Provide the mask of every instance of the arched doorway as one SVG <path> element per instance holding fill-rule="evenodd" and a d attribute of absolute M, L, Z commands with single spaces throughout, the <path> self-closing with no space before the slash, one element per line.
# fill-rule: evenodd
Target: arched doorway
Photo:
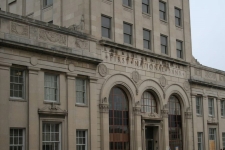
<path fill-rule="evenodd" d="M 110 93 L 109 98 L 109 138 L 110 150 L 129 150 L 130 141 L 129 134 L 129 108 L 128 101 L 127 97 L 125 93 L 121 88 L 117 87 L 113 87 Z"/>
<path fill-rule="evenodd" d="M 182 129 L 182 123 L 181 106 L 179 101 L 176 96 L 171 96 L 169 99 L 168 105 L 169 109 L 168 117 L 169 131 L 169 145 L 171 150 L 183 150 Z"/>

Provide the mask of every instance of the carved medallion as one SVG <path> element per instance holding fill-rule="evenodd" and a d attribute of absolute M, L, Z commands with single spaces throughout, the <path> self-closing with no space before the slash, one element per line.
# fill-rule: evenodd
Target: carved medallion
<path fill-rule="evenodd" d="M 38 64 L 38 60 L 37 57 L 31 57 L 30 59 L 30 63 L 34 66 Z"/>
<path fill-rule="evenodd" d="M 74 68 L 74 64 L 69 64 L 68 67 L 69 71 L 72 71 L 70 72 L 74 71 L 75 67 Z"/>
<path fill-rule="evenodd" d="M 79 48 L 85 49 L 89 49 L 89 42 L 85 40 L 77 38 L 75 40 L 75 46 Z"/>
<path fill-rule="evenodd" d="M 136 82 L 138 82 L 140 78 L 140 76 L 138 72 L 139 71 L 133 71 L 132 74 L 132 79 Z"/>
<path fill-rule="evenodd" d="M 105 76 L 107 75 L 107 68 L 104 64 L 100 64 L 98 68 L 99 74 L 104 77 Z"/>
<path fill-rule="evenodd" d="M 188 91 L 190 88 L 189 81 L 188 83 L 187 81 L 183 83 L 184 89 Z"/>
<path fill-rule="evenodd" d="M 13 22 L 11 24 L 11 32 L 15 34 L 23 35 L 24 36 L 28 36 L 29 30 L 28 26 L 26 25 L 21 24 Z"/>
<path fill-rule="evenodd" d="M 164 87 L 166 86 L 167 82 L 166 78 L 163 76 L 161 76 L 159 80 L 161 86 Z"/>

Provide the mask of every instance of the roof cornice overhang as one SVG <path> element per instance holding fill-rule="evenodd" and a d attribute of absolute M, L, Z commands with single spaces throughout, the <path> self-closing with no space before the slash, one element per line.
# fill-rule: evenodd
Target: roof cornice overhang
<path fill-rule="evenodd" d="M 189 83 L 194 84 L 200 85 L 212 88 L 223 89 L 224 91 L 225 87 L 225 86 L 216 84 L 215 83 L 202 81 L 193 79 L 189 79 Z"/>

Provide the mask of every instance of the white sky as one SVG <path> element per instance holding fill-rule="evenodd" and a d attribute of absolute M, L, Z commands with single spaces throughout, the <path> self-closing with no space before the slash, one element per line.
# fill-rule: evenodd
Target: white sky
<path fill-rule="evenodd" d="M 221 70 L 225 71 L 225 0 L 190 0 L 191 21 L 192 41 L 192 49 L 193 55 L 201 64 Z"/>

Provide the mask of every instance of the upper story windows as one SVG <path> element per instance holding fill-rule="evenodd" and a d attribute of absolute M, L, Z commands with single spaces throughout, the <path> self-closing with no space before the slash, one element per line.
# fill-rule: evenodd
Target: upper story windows
<path fill-rule="evenodd" d="M 198 115 L 202 115 L 202 97 L 201 96 L 197 96 L 196 99 L 196 114 Z"/>
<path fill-rule="evenodd" d="M 131 0 L 123 0 L 123 5 L 131 7 Z"/>
<path fill-rule="evenodd" d="M 132 44 L 132 25 L 124 22 L 123 27 L 124 31 L 123 29 L 124 33 L 124 43 L 131 44 Z"/>
<path fill-rule="evenodd" d="M 181 22 L 181 10 L 177 8 L 175 8 L 175 25 L 177 26 L 181 26 L 182 25 Z"/>
<path fill-rule="evenodd" d="M 24 69 L 18 68 L 11 68 L 10 71 L 10 96 L 11 98 L 24 99 L 25 97 L 25 73 Z"/>
<path fill-rule="evenodd" d="M 102 37 L 111 38 L 111 18 L 110 17 L 102 16 L 101 17 L 101 27 Z"/>
<path fill-rule="evenodd" d="M 149 5 L 149 0 L 142 0 L 142 12 L 146 13 L 150 13 L 149 8 L 150 8 Z"/>
<path fill-rule="evenodd" d="M 208 101 L 208 106 L 209 116 L 214 116 L 214 99 L 213 98 L 209 98 Z"/>
<path fill-rule="evenodd" d="M 45 7 L 49 6 L 53 4 L 53 0 L 43 0 L 43 7 Z"/>
<path fill-rule="evenodd" d="M 54 74 L 45 73 L 44 80 L 44 89 L 45 93 L 44 98 L 45 101 L 56 102 L 58 102 L 59 91 L 58 88 L 58 76 Z"/>
<path fill-rule="evenodd" d="M 167 36 L 162 35 L 160 36 L 161 46 L 161 53 L 164 54 L 168 54 L 168 46 L 167 42 L 168 44 L 167 40 Z"/>
<path fill-rule="evenodd" d="M 76 80 L 76 104 L 81 104 L 86 105 L 87 103 L 87 98 L 86 100 L 87 95 L 85 94 L 87 94 L 86 89 L 86 83 L 87 85 L 86 81 L 87 83 L 86 79 L 78 78 Z"/>
<path fill-rule="evenodd" d="M 224 117 L 225 117 L 225 100 L 221 100 L 221 116 Z"/>
<path fill-rule="evenodd" d="M 166 15 L 166 3 L 161 1 L 159 3 L 159 7 L 160 19 L 166 21 L 167 20 Z"/>
<path fill-rule="evenodd" d="M 177 54 L 177 58 L 181 58 L 182 60 L 183 56 L 183 42 L 178 40 L 176 40 L 176 46 Z"/>
<path fill-rule="evenodd" d="M 143 29 L 143 47 L 146 49 L 151 49 L 151 35 L 149 30 Z"/>

